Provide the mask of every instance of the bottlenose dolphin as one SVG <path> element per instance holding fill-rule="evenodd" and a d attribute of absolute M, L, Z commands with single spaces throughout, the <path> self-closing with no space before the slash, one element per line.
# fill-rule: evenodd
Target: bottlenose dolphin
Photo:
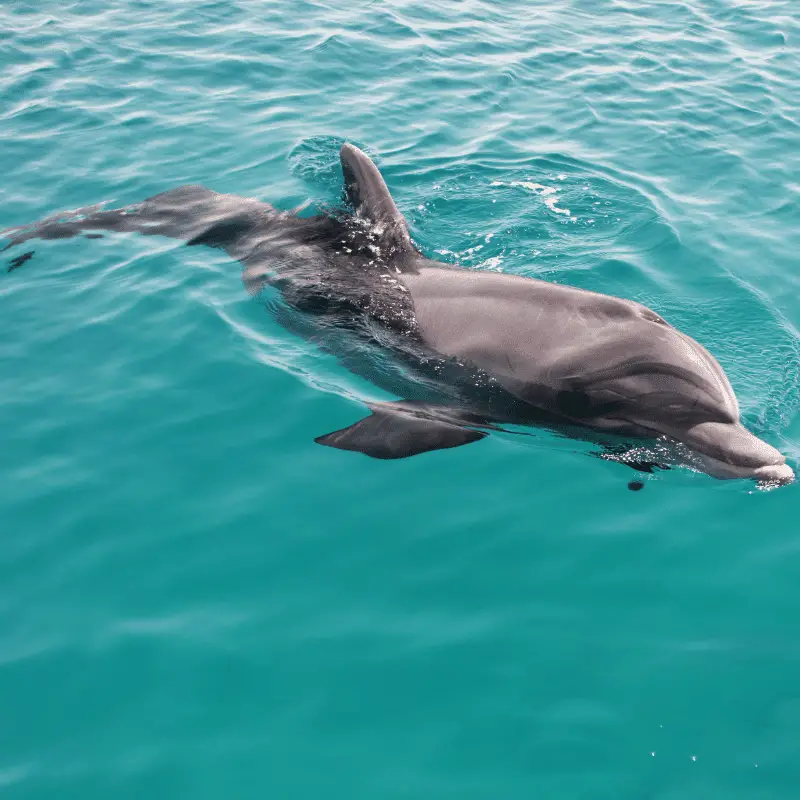
<path fill-rule="evenodd" d="M 475 442 L 504 425 L 540 425 L 595 442 L 618 436 L 675 443 L 691 452 L 695 465 L 716 478 L 750 478 L 763 483 L 788 483 L 795 477 L 782 454 L 741 425 L 737 398 L 720 365 L 704 347 L 638 302 L 516 275 L 470 270 L 429 259 L 419 251 L 375 164 L 357 147 L 345 143 L 340 152 L 348 210 L 307 217 L 277 210 L 265 203 L 192 185 L 169 190 L 135 205 L 115 210 L 81 209 L 3 232 L 12 247 L 34 238 L 99 237 L 99 231 L 128 231 L 183 239 L 189 244 L 221 248 L 243 265 L 243 282 L 253 295 L 276 288 L 295 321 L 286 324 L 303 330 L 334 353 L 339 333 L 389 353 L 415 386 L 425 386 L 425 396 L 370 405 L 370 415 L 348 427 L 316 438 L 317 443 L 382 459 L 400 458 Z M 396 389 L 389 371 L 373 365 L 368 375 L 376 384 Z M 657 463 L 629 458 L 629 466 L 650 472 Z M 9 272 L 24 264 L 33 253 L 29 251 L 11 261 Z"/>

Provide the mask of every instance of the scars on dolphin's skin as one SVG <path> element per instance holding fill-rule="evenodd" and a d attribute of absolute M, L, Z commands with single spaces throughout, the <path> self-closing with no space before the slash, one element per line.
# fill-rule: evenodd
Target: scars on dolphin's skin
<path fill-rule="evenodd" d="M 735 393 L 717 360 L 701 345 L 648 308 L 633 301 L 510 274 L 469 270 L 426 258 L 413 243 L 406 223 L 375 164 L 359 148 L 345 143 L 340 152 L 347 206 L 330 213 L 303 218 L 259 201 L 191 185 L 175 188 L 125 208 L 104 210 L 95 207 L 54 215 L 34 224 L 5 231 L 6 250 L 34 239 L 95 238 L 110 230 L 178 238 L 190 245 L 220 248 L 242 264 L 244 285 L 254 296 L 271 287 L 283 299 L 280 321 L 339 357 L 345 365 L 387 391 L 412 399 L 371 405 L 369 415 L 345 428 L 316 437 L 318 444 L 382 459 L 395 459 L 476 443 L 504 425 L 544 427 L 600 444 L 600 455 L 646 473 L 670 466 L 649 456 L 626 456 L 630 441 L 676 446 L 675 463 L 686 463 L 719 478 L 746 478 L 769 484 L 790 483 L 795 476 L 782 454 L 743 427 Z M 383 348 L 392 370 L 352 355 L 376 347 Z M 30 250 L 11 260 L 8 271 L 16 271 L 34 255 Z M 631 490 L 642 489 L 642 481 L 631 481 Z"/>

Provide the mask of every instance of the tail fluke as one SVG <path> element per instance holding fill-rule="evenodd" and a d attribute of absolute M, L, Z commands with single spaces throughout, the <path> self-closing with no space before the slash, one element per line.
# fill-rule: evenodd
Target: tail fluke
<path fill-rule="evenodd" d="M 229 195 L 222 195 L 201 186 L 188 185 L 164 192 L 135 205 L 119 209 L 101 210 L 94 206 L 52 216 L 30 225 L 13 228 L 0 232 L 0 238 L 9 240 L 0 253 L 33 239 L 51 240 L 70 238 L 83 234 L 88 238 L 101 238 L 100 231 L 135 232 L 146 235 L 156 235 L 185 240 L 188 244 L 203 245 L 226 249 L 240 236 L 250 230 L 265 214 L 274 211 L 271 207 L 257 201 Z M 30 251 L 10 260 L 9 272 L 17 269 L 30 259 L 34 252 Z"/>

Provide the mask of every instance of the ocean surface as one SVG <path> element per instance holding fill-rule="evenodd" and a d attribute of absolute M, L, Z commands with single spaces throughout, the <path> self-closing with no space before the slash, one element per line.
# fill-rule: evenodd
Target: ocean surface
<path fill-rule="evenodd" d="M 15 800 L 176 799 L 519 800 L 724 800 L 797 798 L 800 777 L 800 486 L 766 491 L 681 470 L 646 475 L 644 492 L 626 490 L 635 473 L 543 431 L 534 437 L 495 435 L 467 447 L 386 463 L 318 446 L 314 438 L 360 419 L 366 399 L 391 399 L 286 329 L 243 289 L 239 267 L 222 253 L 154 237 L 114 233 L 102 239 L 34 242 L 35 257 L 6 275 L 13 251 L 3 254 L 0 299 L 0 795 Z M 261 199 L 284 209 L 336 202 L 342 189 L 337 147 L 350 140 L 375 157 L 424 254 L 468 267 L 540 277 L 642 301 L 709 347 L 730 376 L 748 426 L 800 466 L 800 10 L 797 0 L 661 0 L 274 2 L 243 0 L 5 0 L 0 7 L 0 229 L 99 202 L 122 206 L 187 182 Z"/>

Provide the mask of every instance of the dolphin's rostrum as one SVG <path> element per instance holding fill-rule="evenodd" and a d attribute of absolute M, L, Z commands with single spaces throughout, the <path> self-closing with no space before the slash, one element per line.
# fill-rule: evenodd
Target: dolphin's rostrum
<path fill-rule="evenodd" d="M 694 465 L 719 478 L 745 477 L 764 482 L 786 483 L 794 473 L 777 450 L 751 433 L 741 424 L 737 398 L 720 365 L 704 347 L 637 302 L 515 275 L 465 269 L 425 258 L 417 249 L 377 167 L 359 148 L 345 143 L 340 152 L 349 211 L 302 218 L 257 201 L 189 185 L 171 190 L 127 208 L 99 212 L 96 208 L 51 217 L 31 226 L 4 232 L 12 247 L 34 238 L 54 239 L 101 231 L 128 231 L 186 239 L 188 244 L 221 248 L 243 264 L 243 281 L 254 295 L 271 286 L 278 289 L 288 310 L 316 330 L 314 340 L 334 351 L 335 332 L 344 330 L 353 340 L 386 349 L 411 378 L 407 397 L 425 388 L 424 397 L 370 405 L 370 415 L 349 427 L 317 438 L 321 444 L 389 460 L 475 442 L 503 424 L 542 425 L 595 441 L 629 437 L 680 443 L 693 454 Z M 391 381 L 379 368 L 368 376 L 387 389 Z M 650 472 L 653 462 L 627 459 L 632 467 Z M 11 261 L 10 271 L 30 259 L 30 251 Z"/>

